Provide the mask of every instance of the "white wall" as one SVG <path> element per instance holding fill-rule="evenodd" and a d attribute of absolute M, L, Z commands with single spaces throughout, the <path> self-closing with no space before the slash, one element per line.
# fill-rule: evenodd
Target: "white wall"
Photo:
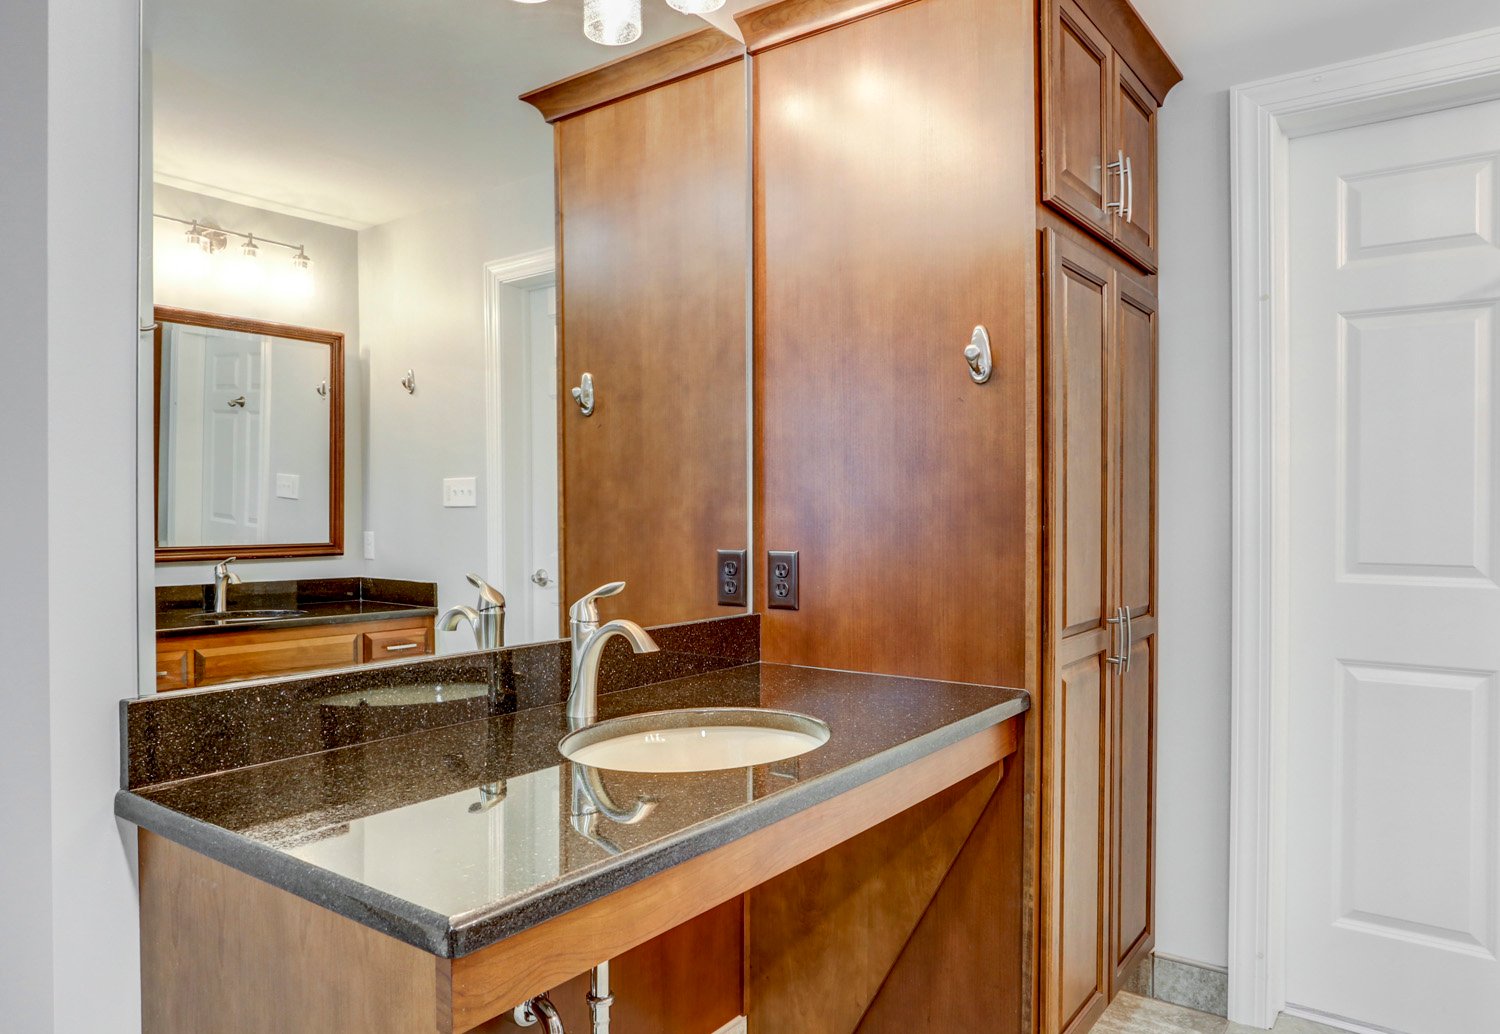
<path fill-rule="evenodd" d="M 473 604 L 476 594 L 464 579 L 467 572 L 484 573 L 487 563 L 485 476 L 484 313 L 484 263 L 551 246 L 554 240 L 554 210 L 551 178 L 535 178 L 507 184 L 468 200 L 361 231 L 359 239 L 362 345 L 369 376 L 369 398 L 367 514 L 376 542 L 376 558 L 369 568 L 371 576 L 438 581 L 440 605 Z M 440 502 L 443 478 L 475 476 L 481 492 L 477 508 L 444 508 Z M 474 648 L 467 625 L 454 633 L 438 633 L 442 651 Z M 408 369 L 415 371 L 416 392 L 409 395 L 399 384 Z"/>
<path fill-rule="evenodd" d="M 1227 955 L 1229 730 L 1230 454 L 1228 87 L 1494 26 L 1500 19 L 1494 0 L 1456 0 L 1419 4 L 1404 0 L 1237 0 L 1233 5 L 1192 0 L 1133 0 L 1186 74 L 1161 114 L 1161 380 L 1159 484 L 1161 642 L 1158 800 L 1157 951 L 1221 966 Z"/>
<path fill-rule="evenodd" d="M 166 220 L 152 219 L 153 297 L 157 304 L 342 332 L 345 338 L 345 554 L 339 557 L 244 561 L 241 572 L 247 579 L 260 580 L 363 575 L 361 543 L 364 523 L 367 380 L 361 358 L 359 323 L 359 279 L 358 236 L 355 231 L 226 201 L 156 183 L 153 202 L 154 213 L 206 222 L 306 247 L 313 260 L 310 292 L 301 290 L 284 275 L 292 271 L 287 251 L 264 244 L 258 262 L 266 270 L 258 280 L 235 276 L 238 241 L 233 241 L 227 253 L 210 258 L 185 246 L 183 225 Z M 207 583 L 211 578 L 211 564 L 177 563 L 156 566 L 156 585 Z M 303 499 L 314 490 L 304 478 Z M 145 342 L 144 361 L 150 362 L 149 341 Z"/>
<path fill-rule="evenodd" d="M 134 0 L 8 0 L 0 6 L 0 212 L 6 246 L 0 253 L 0 295 L 6 376 L 0 380 L 0 528 L 7 545 L 0 605 L 0 650 L 6 658 L 0 746 L 0 827 L 6 831 L 0 858 L 0 995 L 6 1028 L 33 1034 L 139 1030 L 139 990 L 132 833 L 113 820 L 112 799 L 119 773 L 118 700 L 134 693 L 137 667 L 136 386 L 136 214 L 138 14 Z"/>

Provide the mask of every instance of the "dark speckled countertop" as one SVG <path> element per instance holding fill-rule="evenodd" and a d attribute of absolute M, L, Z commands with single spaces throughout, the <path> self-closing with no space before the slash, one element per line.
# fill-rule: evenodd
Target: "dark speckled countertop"
<path fill-rule="evenodd" d="M 284 581 L 260 581 L 235 584 L 230 591 L 230 611 L 286 610 L 299 612 L 280 617 L 223 619 L 210 617 L 213 589 L 211 585 L 163 586 L 156 589 L 156 632 L 158 639 L 209 634 L 429 616 L 438 615 L 436 583 L 350 577 Z"/>
<path fill-rule="evenodd" d="M 704 773 L 636 774 L 588 769 L 563 760 L 556 746 L 568 727 L 562 705 L 550 705 L 294 758 L 119 792 L 115 812 L 133 823 L 441 957 L 463 956 L 877 778 L 1028 709 L 1028 695 L 1018 690 L 763 664 L 748 664 L 600 696 L 601 719 L 648 711 L 709 706 L 786 708 L 822 719 L 833 729 L 828 743 L 788 762 Z M 651 799 L 656 805 L 642 821 L 625 825 L 597 815 L 592 829 L 574 819 L 577 779 L 594 774 L 617 806 Z"/>

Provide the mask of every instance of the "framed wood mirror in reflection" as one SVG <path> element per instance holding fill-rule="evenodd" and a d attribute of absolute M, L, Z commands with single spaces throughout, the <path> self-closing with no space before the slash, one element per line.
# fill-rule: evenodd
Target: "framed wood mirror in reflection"
<path fill-rule="evenodd" d="M 219 560 L 231 554 L 243 559 L 337 556 L 344 552 L 344 337 L 342 333 L 158 306 L 154 339 L 154 441 L 156 556 L 158 563 Z"/>
<path fill-rule="evenodd" d="M 461 608 L 481 612 L 471 574 L 505 596 L 504 646 L 565 638 L 569 604 L 606 582 L 625 581 L 626 591 L 601 603 L 602 618 L 627 617 L 647 627 L 743 614 L 754 600 L 750 578 L 721 602 L 717 551 L 751 548 L 748 98 L 742 45 L 701 19 L 650 0 L 636 41 L 608 48 L 586 38 L 579 2 L 414 4 L 411 0 L 144 0 L 142 138 L 151 144 L 140 231 L 160 340 L 157 428 L 157 688 L 188 689 L 235 679 L 481 648 Z M 301 326 L 342 334 L 342 390 L 332 343 L 321 344 L 325 372 L 305 371 L 284 394 L 279 378 L 313 353 Z M 425 634 L 371 627 L 358 634 L 322 621 L 332 598 L 367 625 L 389 613 L 426 626 Z M 228 328 L 183 313 L 242 316 Z M 214 563 L 232 555 L 240 561 L 216 577 Z M 574 399 L 589 384 L 592 406 Z"/>

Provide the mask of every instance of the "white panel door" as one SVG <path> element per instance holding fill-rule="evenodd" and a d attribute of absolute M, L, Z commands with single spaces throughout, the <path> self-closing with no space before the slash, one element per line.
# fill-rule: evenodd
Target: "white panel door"
<path fill-rule="evenodd" d="M 1290 536 L 1287 923 L 1287 998 L 1292 1005 L 1403 1034 L 1479 1034 L 1500 1028 L 1500 588 L 1497 346 L 1500 340 L 1500 102 L 1437 112 L 1293 141 L 1291 169 Z"/>
<path fill-rule="evenodd" d="M 202 529 L 202 544 L 240 544 L 264 541 L 266 469 L 264 394 L 267 339 L 241 333 L 204 330 L 204 397 Z"/>
<path fill-rule="evenodd" d="M 557 291 L 554 284 L 530 289 L 526 295 L 527 314 L 526 357 L 527 397 L 529 410 L 528 461 L 529 482 L 525 496 L 529 499 L 528 540 L 528 587 L 532 624 L 529 641 L 543 641 L 561 636 L 558 453 Z"/>

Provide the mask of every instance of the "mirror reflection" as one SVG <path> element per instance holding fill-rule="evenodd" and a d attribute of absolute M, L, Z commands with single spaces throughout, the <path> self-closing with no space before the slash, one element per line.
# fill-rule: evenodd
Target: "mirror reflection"
<path fill-rule="evenodd" d="M 586 34 L 583 0 L 532 4 L 471 0 L 435 6 L 404 0 L 266 0 L 145 0 L 143 259 L 158 320 L 154 414 L 157 467 L 157 691 L 561 638 L 568 604 L 607 581 L 629 582 L 610 613 L 652 625 L 742 613 L 749 602 L 717 602 L 718 549 L 748 548 L 747 370 L 742 274 L 710 269 L 710 282 L 738 297 L 731 306 L 645 287 L 637 272 L 663 256 L 691 268 L 705 261 L 677 229 L 651 227 L 660 214 L 701 203 L 743 224 L 746 156 L 732 151 L 674 174 L 698 177 L 693 190 L 652 173 L 647 200 L 638 184 L 595 174 L 590 155 L 660 169 L 671 147 L 642 125 L 609 124 L 582 111 L 553 126 L 520 96 L 707 24 L 658 2 L 628 32 L 605 26 L 593 35 L 634 42 L 602 47 Z M 571 192 L 570 234 L 561 237 L 555 183 Z M 564 159 L 564 122 L 594 127 Z M 711 256 L 737 271 L 749 242 Z"/>
<path fill-rule="evenodd" d="M 155 453 L 158 558 L 201 559 L 217 556 L 219 546 L 234 546 L 241 556 L 272 555 L 296 547 L 337 555 L 342 545 L 343 335 L 159 307 L 155 337 Z"/>

